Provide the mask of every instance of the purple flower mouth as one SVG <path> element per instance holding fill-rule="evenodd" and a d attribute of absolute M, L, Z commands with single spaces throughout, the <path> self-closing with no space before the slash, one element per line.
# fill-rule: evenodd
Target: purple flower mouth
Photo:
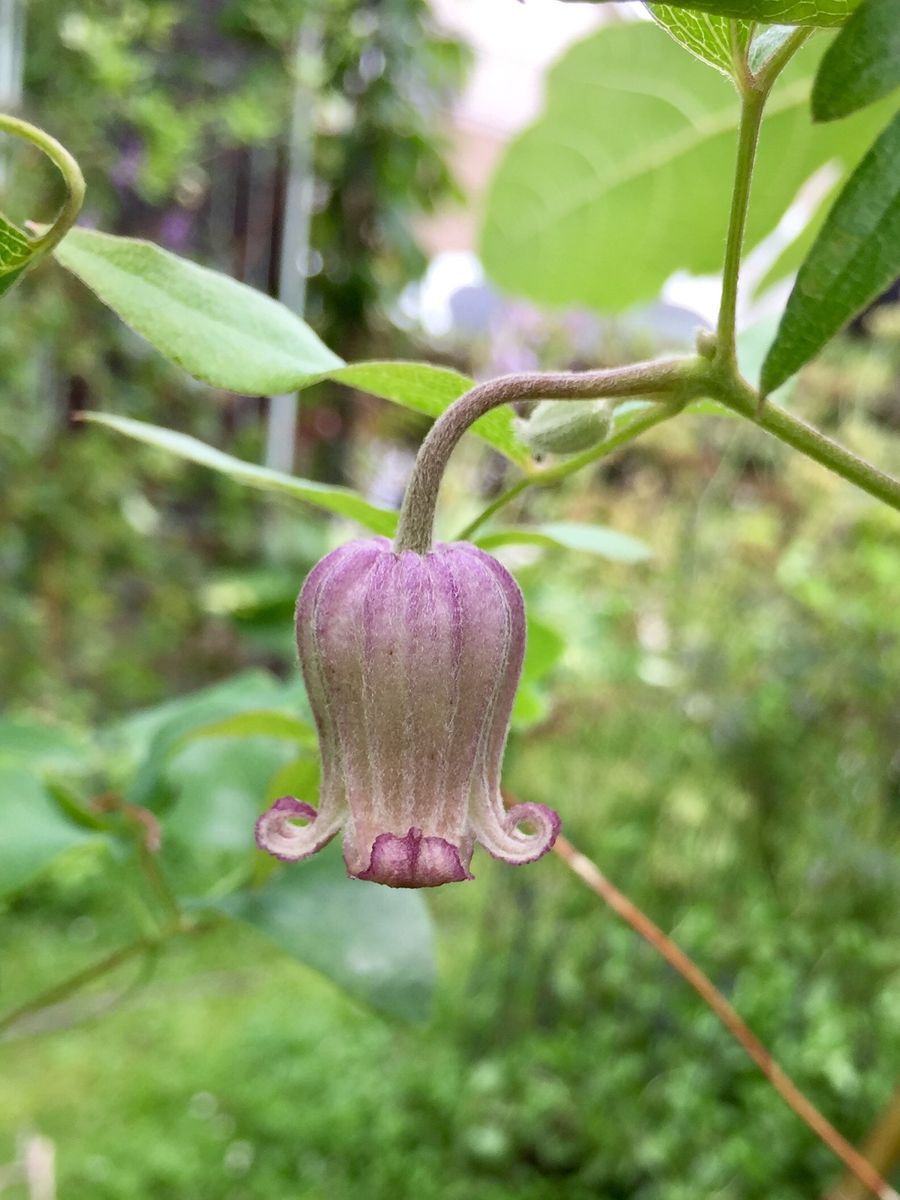
<path fill-rule="evenodd" d="M 421 829 L 413 827 L 402 837 L 388 833 L 378 834 L 372 846 L 370 862 L 366 870 L 359 873 L 358 878 L 384 884 L 397 888 L 418 888 L 438 886 L 445 883 L 465 881 L 473 878 L 461 861 L 459 850 L 445 839 L 437 836 L 425 836 Z"/>

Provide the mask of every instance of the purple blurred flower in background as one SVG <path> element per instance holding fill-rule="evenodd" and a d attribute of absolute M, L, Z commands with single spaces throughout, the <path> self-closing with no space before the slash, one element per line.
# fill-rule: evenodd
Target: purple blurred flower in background
<path fill-rule="evenodd" d="M 158 223 L 157 240 L 168 249 L 175 251 L 185 251 L 190 247 L 194 221 L 194 215 L 182 208 L 169 208 Z"/>
<path fill-rule="evenodd" d="M 514 864 L 533 862 L 553 846 L 560 824 L 555 812 L 539 804 L 521 804 L 506 811 L 500 792 L 501 764 L 524 653 L 526 629 L 523 600 L 516 581 L 495 559 L 468 543 L 437 544 L 429 554 L 396 553 L 388 539 L 374 538 L 349 543 L 325 557 L 307 577 L 297 605 L 297 636 L 301 665 L 318 730 L 322 760 L 322 783 L 319 810 L 290 796 L 280 799 L 256 822 L 258 846 L 289 862 L 312 856 L 343 827 L 345 859 L 349 875 L 398 887 L 426 887 L 473 878 L 468 869 L 476 841 L 498 858 Z"/>

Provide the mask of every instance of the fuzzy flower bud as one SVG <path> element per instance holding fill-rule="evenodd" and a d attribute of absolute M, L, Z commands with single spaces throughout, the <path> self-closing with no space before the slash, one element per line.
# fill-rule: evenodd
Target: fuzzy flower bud
<path fill-rule="evenodd" d="M 525 647 L 525 616 L 521 592 L 511 575 L 492 557 L 468 543 L 436 544 L 430 553 L 396 552 L 386 538 L 372 538 L 347 544 L 325 557 L 308 575 L 297 605 L 297 637 L 300 661 L 318 731 L 322 762 L 322 784 L 318 810 L 289 796 L 278 800 L 257 822 L 258 846 L 289 862 L 311 856 L 343 828 L 344 855 L 349 875 L 398 887 L 425 887 L 472 878 L 468 869 L 476 840 L 496 857 L 515 864 L 534 861 L 552 846 L 560 824 L 555 812 L 539 804 L 522 804 L 506 811 L 500 793 L 501 763 Z"/>
<path fill-rule="evenodd" d="M 612 418 L 612 406 L 608 400 L 566 401 L 542 400 L 535 407 L 527 419 L 516 419 L 516 433 L 533 453 L 573 454 L 602 443 L 609 434 Z"/>

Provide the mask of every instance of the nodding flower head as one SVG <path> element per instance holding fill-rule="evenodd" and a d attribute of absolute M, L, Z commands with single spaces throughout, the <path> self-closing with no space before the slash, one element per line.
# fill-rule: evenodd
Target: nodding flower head
<path fill-rule="evenodd" d="M 526 641 L 522 594 L 512 576 L 492 557 L 468 543 L 436 544 L 430 553 L 396 552 L 386 538 L 352 542 L 327 555 L 308 575 L 297 604 L 297 638 L 301 665 L 318 730 L 322 762 L 322 785 L 318 810 L 290 796 L 278 800 L 256 823 L 258 846 L 287 862 L 307 858 L 344 829 L 344 855 L 349 875 L 398 887 L 427 887 L 467 879 L 475 841 L 496 857 L 514 864 L 532 862 L 553 846 L 560 823 L 555 812 L 539 804 L 520 804 L 506 811 L 500 793 L 501 764 Z"/>

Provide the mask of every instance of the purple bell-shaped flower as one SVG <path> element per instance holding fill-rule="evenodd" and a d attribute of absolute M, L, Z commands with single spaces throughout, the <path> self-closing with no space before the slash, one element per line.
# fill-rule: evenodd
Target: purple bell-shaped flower
<path fill-rule="evenodd" d="M 472 878 L 468 870 L 476 840 L 496 857 L 515 864 L 532 862 L 553 846 L 560 825 L 557 813 L 539 804 L 521 804 L 506 811 L 500 793 L 501 763 L 525 648 L 525 618 L 522 595 L 513 577 L 492 557 L 468 543 L 436 544 L 429 553 L 397 552 L 386 538 L 373 538 L 349 543 L 325 557 L 308 575 L 297 604 L 297 638 L 301 665 L 319 734 L 323 779 L 318 810 L 289 796 L 279 800 L 257 821 L 257 845 L 283 860 L 294 861 L 313 855 L 343 828 L 345 861 L 350 875 L 396 887 L 425 887 Z"/>

